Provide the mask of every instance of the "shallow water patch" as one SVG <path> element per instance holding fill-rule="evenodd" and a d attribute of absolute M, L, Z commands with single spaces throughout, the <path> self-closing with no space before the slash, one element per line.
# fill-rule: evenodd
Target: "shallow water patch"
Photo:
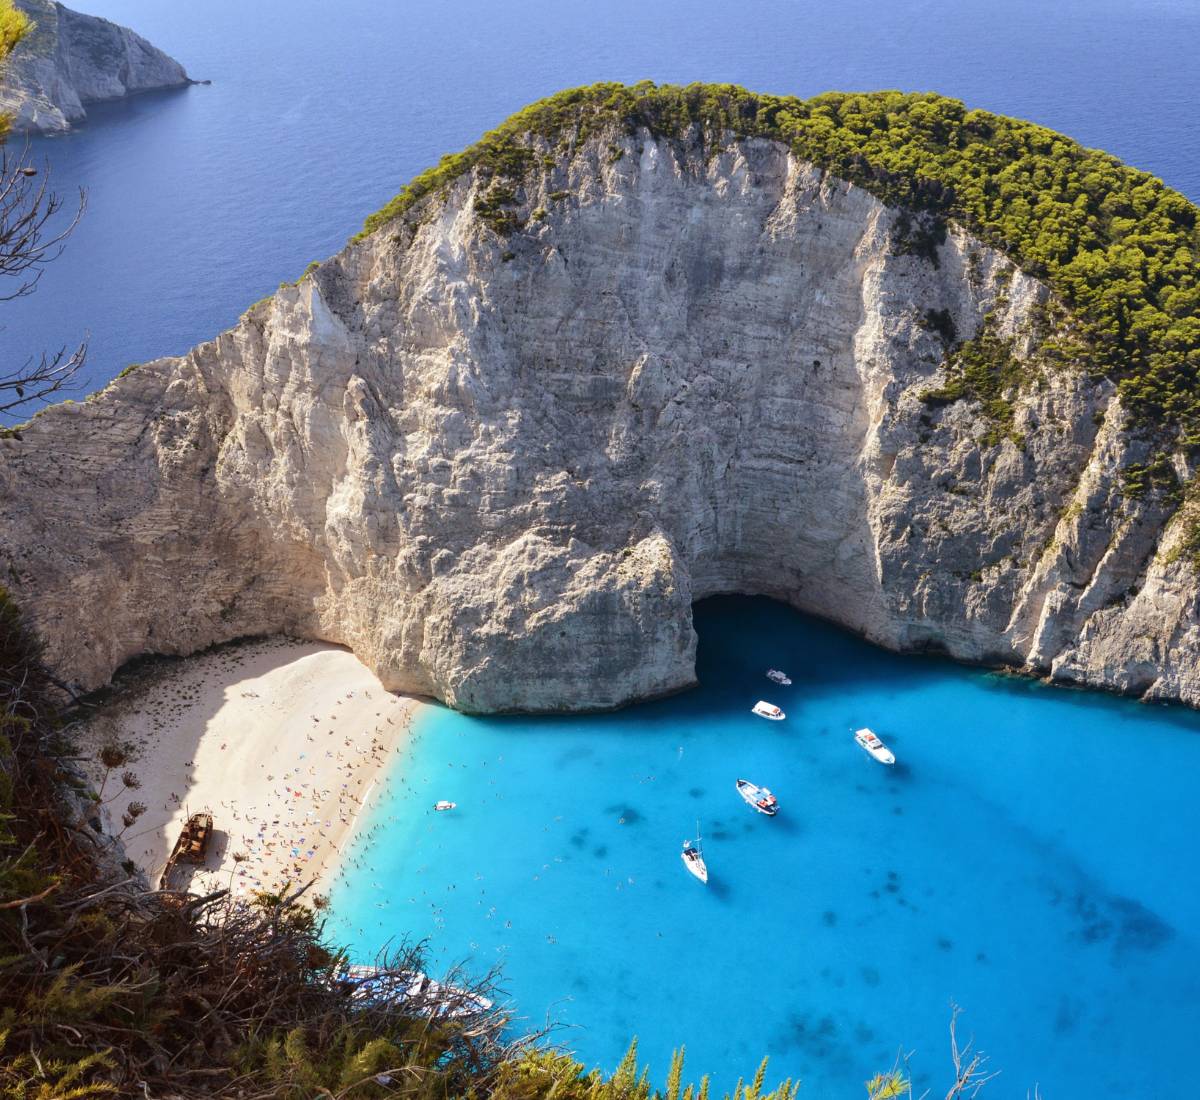
<path fill-rule="evenodd" d="M 1014 1096 L 1035 1084 L 1057 1099 L 1108 1094 L 1123 1080 L 1148 1081 L 1144 1096 L 1167 1095 L 1190 1082 L 1189 1036 L 1200 1022 L 1195 940 L 1197 856 L 1187 841 L 1200 817 L 1189 776 L 1200 773 L 1200 715 L 993 677 L 938 660 L 893 656 L 764 600 L 720 600 L 697 606 L 700 689 L 607 716 L 474 719 L 431 708 L 422 736 L 401 765 L 409 781 L 374 810 L 374 820 L 394 818 L 333 893 L 336 928 L 366 958 L 391 935 L 429 936 L 434 966 L 466 958 L 481 970 L 503 959 L 507 986 L 531 1027 L 553 1018 L 574 1026 L 562 1034 L 584 1061 L 612 1069 L 635 1032 L 656 1073 L 664 1074 L 671 1047 L 686 1043 L 690 1068 L 726 1088 L 769 1053 L 774 1073 L 801 1077 L 810 1096 L 834 1095 L 890 1065 L 897 1049 L 914 1051 L 914 1074 L 936 1082 L 948 1063 L 947 1025 L 952 1001 Z M 903 755 L 904 775 L 876 765 L 854 744 L 851 730 L 867 723 Z M 774 820 L 752 812 L 733 791 L 738 776 L 771 786 L 782 808 Z M 678 853 L 698 822 L 711 875 L 707 889 L 685 874 Z M 779 700 L 790 717 L 779 725 L 760 722 L 748 710 L 759 696 Z M 422 807 L 451 794 L 464 812 L 448 821 Z M 391 909 L 374 910 L 363 882 L 386 882 Z M 767 667 L 784 667 L 795 682 L 785 690 L 764 680 Z"/>

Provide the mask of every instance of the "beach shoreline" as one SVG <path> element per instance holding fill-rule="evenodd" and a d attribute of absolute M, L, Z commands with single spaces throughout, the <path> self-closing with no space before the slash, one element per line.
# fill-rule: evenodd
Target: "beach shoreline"
<path fill-rule="evenodd" d="M 224 646 L 178 661 L 151 662 L 119 679 L 110 697 L 79 729 L 80 750 L 92 760 L 86 770 L 100 798 L 107 832 L 120 837 L 129 857 L 155 888 L 188 815 L 205 810 L 213 815 L 213 834 L 203 866 L 177 866 L 170 887 L 204 893 L 227 887 L 236 897 L 312 883 L 310 897 L 328 890 L 381 776 L 408 744 L 411 726 L 422 705 L 418 698 L 391 694 L 348 650 L 324 643 L 267 638 Z M 107 770 L 97 759 L 105 744 L 126 748 L 129 759 Z M 145 809 L 128 825 L 130 803 L 140 803 Z"/>

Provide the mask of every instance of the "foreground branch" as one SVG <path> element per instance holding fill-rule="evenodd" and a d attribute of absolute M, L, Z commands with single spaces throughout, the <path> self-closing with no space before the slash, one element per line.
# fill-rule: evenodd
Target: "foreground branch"
<path fill-rule="evenodd" d="M 47 265 L 60 256 L 65 243 L 79 223 L 86 207 L 86 193 L 80 188 L 77 207 L 64 225 L 58 215 L 67 209 L 64 200 L 50 189 L 48 167 L 40 172 L 31 162 L 28 143 L 17 157 L 5 152 L 0 159 L 0 303 L 32 294 Z M 72 352 L 65 345 L 55 353 L 31 357 L 19 368 L 0 369 L 0 415 L 49 400 L 67 389 L 84 364 L 87 347 L 84 341 Z"/>

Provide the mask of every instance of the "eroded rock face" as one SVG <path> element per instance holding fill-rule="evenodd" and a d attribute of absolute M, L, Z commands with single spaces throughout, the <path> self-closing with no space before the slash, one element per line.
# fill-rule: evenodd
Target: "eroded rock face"
<path fill-rule="evenodd" d="M 965 659 L 1021 665 L 1066 679 L 1197 702 L 1196 583 L 1188 565 L 1172 564 L 1160 514 L 1120 499 L 1118 468 L 1130 458 L 1111 386 L 1065 370 L 1029 379 L 1013 399 L 1016 442 L 990 443 L 979 406 L 963 401 L 935 410 L 919 396 L 940 380 L 946 345 L 927 314 L 947 310 L 960 336 L 977 332 L 986 314 L 1028 354 L 1047 290 L 964 232 L 952 232 L 934 262 L 899 249 L 898 213 L 761 138 L 732 142 L 720 154 L 643 136 L 599 136 L 523 195 L 526 228 L 499 240 L 473 212 L 481 181 L 469 175 L 402 223 L 386 227 L 248 312 L 237 327 L 183 357 L 146 364 L 83 404 L 51 408 L 0 448 L 0 560 L 62 673 L 90 688 L 140 652 L 183 653 L 241 635 L 281 631 L 348 644 L 391 688 L 431 694 L 468 711 L 602 708 L 687 686 L 695 679 L 691 601 L 721 591 L 772 595 L 899 649 L 935 647 Z"/>
<path fill-rule="evenodd" d="M 25 12 L 35 24 L 35 29 L 16 49 L 0 73 L 0 113 L 11 114 L 13 129 L 18 132 L 59 133 L 86 119 L 85 103 L 119 98 L 139 92 L 191 84 L 184 67 L 131 30 L 101 18 L 78 13 L 53 0 L 14 0 L 15 6 Z"/>

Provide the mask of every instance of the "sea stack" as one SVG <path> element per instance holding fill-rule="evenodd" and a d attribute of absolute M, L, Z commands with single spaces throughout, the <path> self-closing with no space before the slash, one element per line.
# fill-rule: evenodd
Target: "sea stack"
<path fill-rule="evenodd" d="M 1117 173 L 1105 187 L 1136 187 L 1169 233 L 1194 234 L 1195 208 L 1159 182 L 1046 131 L 932 96 L 773 98 L 727 89 L 601 88 L 554 96 L 414 182 L 343 251 L 248 311 L 234 328 L 183 356 L 143 364 L 83 403 L 52 407 L 0 444 L 0 568 L 63 678 L 92 689 L 139 653 L 186 654 L 223 640 L 278 632 L 346 644 L 393 690 L 433 695 L 469 712 L 610 708 L 694 683 L 693 601 L 717 593 L 765 594 L 836 622 L 890 649 L 934 651 L 1143 696 L 1200 703 L 1198 589 L 1179 451 L 1108 362 L 1095 317 L 1066 299 L 1067 276 L 1032 259 L 1022 222 L 987 216 L 991 180 L 1045 155 Z M 978 215 L 961 214 L 974 193 L 937 181 L 938 162 L 976 181 Z M 917 140 L 931 151 L 911 169 L 900 159 Z M 839 124 L 869 151 L 841 152 Z"/>
<path fill-rule="evenodd" d="M 32 33 L 18 45 L 0 73 L 0 113 L 11 114 L 13 131 L 48 134 L 65 132 L 86 119 L 85 105 L 147 91 L 183 86 L 192 83 L 183 66 L 130 29 L 101 18 L 78 13 L 53 0 L 14 0 L 14 5 L 35 23 Z"/>

